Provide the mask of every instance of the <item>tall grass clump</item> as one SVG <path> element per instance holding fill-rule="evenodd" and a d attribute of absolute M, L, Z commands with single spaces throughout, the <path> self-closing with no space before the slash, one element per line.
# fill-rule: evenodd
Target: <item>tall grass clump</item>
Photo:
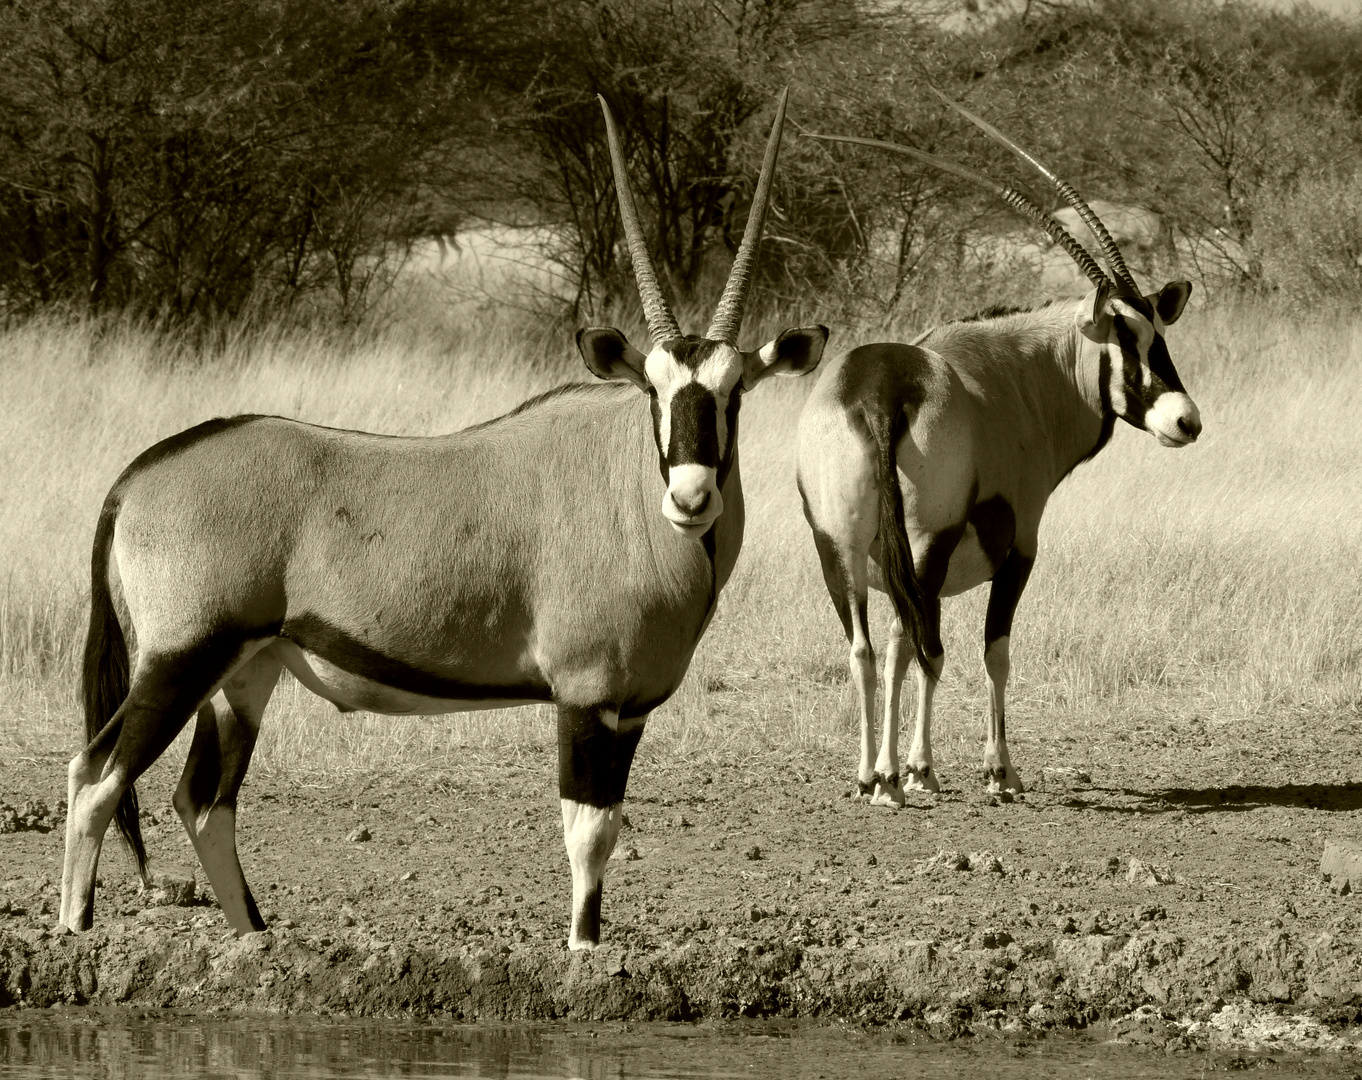
<path fill-rule="evenodd" d="M 1038 560 L 1014 627 L 1011 717 L 1016 740 L 1040 731 L 1096 740 L 1123 724 L 1201 718 L 1354 713 L 1362 706 L 1362 587 L 1354 566 L 1362 543 L 1362 432 L 1353 420 L 1362 408 L 1362 316 L 1335 310 L 1295 319 L 1267 304 L 1230 303 L 1188 312 L 1169 335 L 1172 354 L 1205 419 L 1205 432 L 1196 446 L 1175 453 L 1121 424 L 1109 448 L 1062 484 L 1046 514 Z M 134 326 L 35 322 L 0 333 L 0 398 L 10 404 L 0 435 L 0 556 L 0 759 L 48 750 L 74 751 L 80 738 L 76 688 L 89 586 L 89 547 L 100 502 L 124 465 L 154 441 L 208 417 L 243 412 L 280 413 L 323 424 L 401 434 L 431 434 L 487 419 L 580 371 L 569 330 L 488 307 L 394 319 L 371 331 L 331 341 L 318 333 L 256 327 L 205 352 Z M 824 587 L 793 479 L 797 415 L 814 379 L 768 382 L 743 405 L 740 442 L 748 521 L 744 552 L 684 685 L 655 716 L 641 752 L 646 763 L 679 754 L 729 756 L 764 747 L 855 755 L 855 701 L 846 677 L 846 644 Z M 284 677 L 266 719 L 256 767 L 293 773 L 425 764 L 473 747 L 510 754 L 554 745 L 552 712 L 547 707 L 418 719 L 339 714 Z M 938 699 L 937 749 L 944 769 L 974 769 L 988 698 L 980 656 L 986 589 L 944 602 L 947 670 Z M 838 327 L 833 347 L 912 336 L 917 327 Z M 772 312 L 744 337 L 751 345 L 791 322 Z M 875 596 L 872 607 L 882 643 L 889 604 Z"/>

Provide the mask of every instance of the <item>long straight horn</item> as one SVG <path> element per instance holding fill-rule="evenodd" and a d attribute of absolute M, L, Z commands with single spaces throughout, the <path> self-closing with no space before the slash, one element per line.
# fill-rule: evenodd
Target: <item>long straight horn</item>
<path fill-rule="evenodd" d="M 780 93 L 759 179 L 740 246 L 731 269 L 730 275 L 706 335 L 708 339 L 736 345 L 744 308 L 755 268 L 783 128 L 788 92 L 788 86 Z"/>
<path fill-rule="evenodd" d="M 621 142 L 612 113 L 604 97 L 598 96 L 604 115 L 608 143 L 620 212 L 634 273 L 650 335 L 654 343 L 683 336 L 659 286 L 639 221 L 628 176 Z"/>
<path fill-rule="evenodd" d="M 1113 284 L 1099 265 L 1082 245 L 1055 219 L 1037 207 L 1019 192 L 996 182 L 986 175 L 966 166 L 924 151 L 889 142 L 858 137 L 816 134 L 804 132 L 805 137 L 885 149 L 902 154 L 973 183 L 995 194 L 1010 206 L 1043 228 L 1070 256 L 1090 280 L 1100 289 L 1111 289 Z"/>
<path fill-rule="evenodd" d="M 1105 258 L 1123 289 L 1138 293 L 1138 288 L 1114 240 L 1098 217 L 1072 186 L 1057 176 L 1026 150 L 987 121 L 948 96 L 934 86 L 929 86 L 933 93 L 949 106 L 1030 165 L 1054 185 L 1059 194 L 1078 214 L 1096 238 Z"/>

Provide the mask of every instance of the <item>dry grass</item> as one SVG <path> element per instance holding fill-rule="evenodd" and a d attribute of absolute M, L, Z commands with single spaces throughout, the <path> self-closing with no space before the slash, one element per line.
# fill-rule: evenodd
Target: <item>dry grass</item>
<path fill-rule="evenodd" d="M 1257 308 L 1191 311 L 1171 334 L 1175 358 L 1206 422 L 1199 445 L 1176 453 L 1123 426 L 1105 453 L 1062 485 L 1047 515 L 1037 566 L 1014 628 L 1013 755 L 1025 760 L 1027 741 L 1099 742 L 1114 729 L 1178 723 L 1194 715 L 1225 722 L 1287 708 L 1294 719 L 1357 711 L 1362 697 L 1362 589 L 1355 566 L 1362 539 L 1362 392 L 1354 375 L 1362 364 L 1362 317 L 1329 313 L 1297 325 Z M 0 441 L 5 481 L 0 498 L 0 760 L 78 745 L 77 670 L 88 587 L 88 552 L 98 505 L 122 466 L 153 441 L 209 416 L 251 411 L 283 413 L 320 423 L 398 433 L 433 433 L 479 421 L 578 371 L 569 333 L 524 325 L 497 310 L 465 310 L 440 322 L 407 318 L 346 345 L 282 333 L 246 334 L 206 356 L 137 330 L 35 324 L 0 334 L 0 399 L 8 404 Z M 796 416 L 812 381 L 781 381 L 752 395 L 743 409 L 742 452 L 749 518 L 743 557 L 683 688 L 656 714 L 642 752 L 654 760 L 680 755 L 733 756 L 757 747 L 836 748 L 851 763 L 855 750 L 853 696 L 846 682 L 845 643 L 823 587 L 793 482 L 792 453 Z M 544 708 L 421 719 L 339 715 L 286 679 L 268 715 L 256 768 L 286 772 L 331 772 L 456 760 L 460 747 L 501 748 L 505 754 L 552 743 L 552 715 Z M 947 675 L 938 698 L 937 754 L 944 772 L 975 771 L 986 699 L 980 652 L 985 593 L 979 591 L 945 604 Z M 837 346 L 912 332 L 880 328 L 839 332 Z M 886 604 L 874 605 L 882 636 Z"/>

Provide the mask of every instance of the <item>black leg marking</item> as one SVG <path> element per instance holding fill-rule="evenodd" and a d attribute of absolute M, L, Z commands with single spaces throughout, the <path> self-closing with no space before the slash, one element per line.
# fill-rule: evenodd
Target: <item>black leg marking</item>
<path fill-rule="evenodd" d="M 1001 637 L 1010 635 L 1016 608 L 1028 580 L 1034 561 L 1034 557 L 1024 555 L 1013 547 L 994 576 L 987 609 L 985 627 L 985 648 Z"/>
<path fill-rule="evenodd" d="M 587 893 L 581 922 L 578 927 L 579 931 L 584 938 L 592 942 L 599 942 L 601 935 L 601 918 L 603 891 L 603 881 L 598 881 L 594 889 Z"/>
<path fill-rule="evenodd" d="M 576 709 L 558 706 L 559 777 L 560 797 L 598 808 L 605 808 L 622 802 L 633 759 L 644 728 L 642 723 L 617 732 L 602 721 L 599 709 Z"/>
<path fill-rule="evenodd" d="M 924 634 L 923 651 L 930 658 L 935 659 L 943 654 L 944 648 L 940 638 L 940 593 L 947 575 L 950 559 L 964 532 L 964 526 L 960 525 L 942 531 L 930 540 L 925 556 L 923 572 L 920 579 L 927 602 L 924 606 Z"/>
<path fill-rule="evenodd" d="M 223 634 L 179 653 L 163 655 L 145 662 L 122 705 L 104 728 L 96 735 L 85 752 L 92 761 L 108 753 L 110 768 L 121 769 L 126 786 L 131 786 L 174 740 L 209 690 L 228 670 L 244 645 L 244 636 Z"/>

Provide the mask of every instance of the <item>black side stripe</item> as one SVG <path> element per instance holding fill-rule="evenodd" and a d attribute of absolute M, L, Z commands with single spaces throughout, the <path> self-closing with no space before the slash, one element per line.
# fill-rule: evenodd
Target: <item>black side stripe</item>
<path fill-rule="evenodd" d="M 430 698 L 449 700 L 513 700 L 548 701 L 553 697 L 548 684 L 535 682 L 513 685 L 472 683 L 424 671 L 378 652 L 317 615 L 305 612 L 287 619 L 278 634 L 345 671 L 391 688 Z"/>

